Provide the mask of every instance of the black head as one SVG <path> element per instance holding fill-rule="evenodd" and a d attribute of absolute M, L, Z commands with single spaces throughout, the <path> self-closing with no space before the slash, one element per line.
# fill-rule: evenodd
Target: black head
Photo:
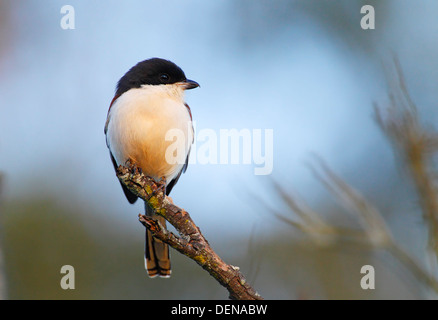
<path fill-rule="evenodd" d="M 141 62 L 140 62 L 129 70 L 119 81 L 117 86 L 116 95 L 120 95 L 132 88 L 139 88 L 143 85 L 162 85 L 180 83 L 184 83 L 184 89 L 190 89 L 200 86 L 195 81 L 189 80 L 186 77 L 183 71 L 177 65 L 170 61 L 158 58 L 152 58 Z"/>

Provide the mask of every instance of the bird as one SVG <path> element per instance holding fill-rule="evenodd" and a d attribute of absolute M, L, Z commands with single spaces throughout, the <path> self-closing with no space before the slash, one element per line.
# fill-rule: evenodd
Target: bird
<path fill-rule="evenodd" d="M 191 146 L 194 140 L 194 130 L 191 109 L 185 101 L 185 91 L 199 87 L 198 82 L 187 79 L 183 70 L 174 63 L 168 60 L 160 58 L 152 58 L 139 62 L 126 72 L 117 83 L 115 94 L 110 104 L 104 130 L 106 142 L 114 169 L 128 161 L 136 165 L 147 176 L 159 182 L 164 177 L 165 181 L 166 195 L 169 195 L 182 173 L 187 170 Z M 155 238 L 150 231 L 146 228 L 145 245 L 145 267 L 149 276 L 167 278 L 171 276 L 171 269 L 169 249 L 168 245 Z M 167 136 L 173 130 L 178 130 L 184 138 L 176 156 L 180 161 L 169 160 L 169 154 L 175 156 L 174 152 L 168 152 L 174 141 Z M 146 215 L 150 216 L 159 221 L 162 226 L 166 228 L 166 222 L 164 218 L 154 213 L 153 209 L 145 202 Z M 121 183 L 124 194 L 131 205 L 139 198 L 131 192 L 125 185 Z"/>

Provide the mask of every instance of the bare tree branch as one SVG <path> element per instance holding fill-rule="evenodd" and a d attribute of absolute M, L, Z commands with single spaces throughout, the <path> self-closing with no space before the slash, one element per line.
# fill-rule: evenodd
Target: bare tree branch
<path fill-rule="evenodd" d="M 385 250 L 391 254 L 415 276 L 420 281 L 438 294 L 438 280 L 430 273 L 394 239 L 383 218 L 382 214 L 357 191 L 339 177 L 321 160 L 319 160 L 320 167 L 320 173 L 315 169 L 313 169 L 317 176 L 322 182 L 333 194 L 338 199 L 340 204 L 356 214 L 362 223 L 362 229 L 356 230 L 350 230 L 332 226 L 324 221 L 320 222 L 315 226 L 313 221 L 316 213 L 310 209 L 298 204 L 293 197 L 284 195 L 290 208 L 302 218 L 302 222 L 294 221 L 290 224 L 306 233 L 313 239 L 330 235 L 330 241 L 316 241 L 315 244 L 326 246 L 335 246 L 347 243 L 353 244 L 359 248 L 378 249 Z M 288 218 L 275 212 L 273 213 L 283 221 L 292 221 Z M 318 216 L 318 220 L 323 219 Z M 308 218 L 303 219 L 303 216 Z"/>
<path fill-rule="evenodd" d="M 322 159 L 317 158 L 317 167 L 311 167 L 312 171 L 325 187 L 338 199 L 339 203 L 359 218 L 362 223 L 362 228 L 358 230 L 350 230 L 331 225 L 322 220 L 319 215 L 307 206 L 300 203 L 278 185 L 274 187 L 291 211 L 295 212 L 302 221 L 294 221 L 283 215 L 273 211 L 277 217 L 309 235 L 313 239 L 322 239 L 326 241 L 315 241 L 320 245 L 337 245 L 348 242 L 364 248 L 386 250 L 411 272 L 422 283 L 438 294 L 438 278 L 421 265 L 418 260 L 408 253 L 401 244 L 395 240 L 386 224 L 382 214 L 356 190 L 340 178 L 326 165 Z M 436 262 L 438 258 L 438 188 L 436 184 L 436 173 L 432 157 L 438 150 L 438 134 L 423 127 L 420 123 L 416 107 L 409 95 L 398 60 L 394 58 L 395 67 L 397 72 L 396 77 L 390 84 L 393 88 L 389 95 L 391 104 L 383 110 L 375 105 L 376 120 L 382 130 L 390 139 L 396 153 L 403 161 L 412 180 L 419 198 L 421 208 L 425 222 L 429 229 L 429 247 Z"/>
<path fill-rule="evenodd" d="M 433 156 L 438 152 L 438 133 L 423 127 L 420 123 L 416 106 L 412 100 L 407 89 L 399 61 L 394 56 L 394 61 L 397 77 L 394 92 L 390 94 L 391 104 L 386 110 L 385 114 L 375 105 L 376 120 L 382 130 L 390 140 L 403 162 L 412 180 L 419 198 L 421 207 L 425 221 L 429 229 L 429 248 L 434 254 L 436 260 L 438 257 L 438 189 L 436 183 L 436 172 L 433 163 Z"/>
<path fill-rule="evenodd" d="M 262 298 L 246 281 L 243 275 L 239 272 L 239 268 L 226 263 L 216 254 L 202 234 L 199 228 L 193 221 L 187 211 L 173 204 L 172 200 L 165 195 L 165 190 L 163 182 L 158 183 L 146 176 L 134 165 L 128 162 L 125 166 L 119 166 L 117 170 L 117 175 L 121 182 L 125 184 L 132 192 L 145 201 L 160 215 L 177 229 L 179 236 L 167 230 L 158 222 L 147 216 L 140 214 L 139 221 L 152 232 L 155 237 L 166 243 L 181 253 L 195 261 L 229 291 L 230 299 L 243 300 L 261 300 Z"/>

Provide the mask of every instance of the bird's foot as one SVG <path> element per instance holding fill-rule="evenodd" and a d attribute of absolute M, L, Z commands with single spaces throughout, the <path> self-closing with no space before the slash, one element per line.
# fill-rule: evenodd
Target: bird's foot
<path fill-rule="evenodd" d="M 131 174 L 135 175 L 136 174 L 143 174 L 142 169 L 136 165 L 134 161 L 131 159 L 129 159 L 125 161 L 125 165 L 124 166 L 130 170 Z"/>
<path fill-rule="evenodd" d="M 163 178 L 162 176 L 158 182 L 156 182 L 158 189 L 159 190 L 163 193 L 164 197 L 166 195 L 166 191 L 167 181 L 165 177 L 163 175 Z"/>

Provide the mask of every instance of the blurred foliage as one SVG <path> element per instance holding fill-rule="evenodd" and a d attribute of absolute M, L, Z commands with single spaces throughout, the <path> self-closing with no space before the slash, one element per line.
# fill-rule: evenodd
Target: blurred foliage
<path fill-rule="evenodd" d="M 178 254 L 173 254 L 174 272 L 172 279 L 149 279 L 144 269 L 143 254 L 143 243 L 144 229 L 140 224 L 135 234 L 128 230 L 121 231 L 116 221 L 112 221 L 113 225 L 109 226 L 107 221 L 97 221 L 92 219 L 93 209 L 76 206 L 73 211 L 51 199 L 41 198 L 18 203 L 8 203 L 4 208 L 2 216 L 3 226 L 3 238 L 8 284 L 8 298 L 13 299 L 156 299 L 207 298 L 219 289 L 214 280 L 196 266 L 189 267 L 191 261 Z M 63 265 L 71 265 L 75 268 L 76 288 L 72 290 L 63 290 L 60 286 L 61 277 L 60 270 Z M 133 214 L 132 219 L 137 220 Z"/>
<path fill-rule="evenodd" d="M 11 21 L 10 16 L 10 11 L 11 3 L 6 1 L 1 1 L 0 4 L 0 72 L 1 70 L 1 64 L 3 61 L 3 55 L 6 55 L 7 52 L 10 47 L 10 43 L 12 40 L 12 34 L 8 28 L 9 25 Z"/>
<path fill-rule="evenodd" d="M 379 30 L 384 29 L 385 19 L 390 1 L 366 0 L 339 0 L 335 1 L 325 0 L 300 0 L 296 1 L 284 0 L 261 0 L 257 1 L 245 0 L 239 0 L 232 3 L 232 11 L 239 22 L 238 34 L 242 43 L 248 46 L 258 46 L 276 38 L 282 32 L 290 27 L 295 26 L 301 21 L 303 22 L 309 19 L 336 38 L 339 38 L 351 47 L 369 53 L 374 50 L 373 46 L 375 39 L 372 33 L 363 32 L 358 23 L 362 16 L 360 12 L 361 7 L 365 5 L 372 5 L 379 14 L 376 17 L 376 22 L 379 26 Z"/>
<path fill-rule="evenodd" d="M 4 230 L 3 241 L 5 245 L 5 256 L 9 287 L 9 298 L 33 299 L 38 298 L 42 299 L 90 297 L 90 284 L 97 273 L 95 257 L 98 247 L 86 233 L 75 216 L 75 212 L 62 212 L 48 200 L 36 200 L 26 204 L 14 205 L 13 210 L 6 208 L 3 215 Z M 82 294 L 78 294 L 83 290 L 60 291 L 60 267 L 65 264 L 70 264 L 75 266 L 77 274 L 77 288 L 85 288 Z"/>
<path fill-rule="evenodd" d="M 93 209 L 78 203 L 73 207 L 46 197 L 41 197 L 18 202 L 8 202 L 3 206 L 2 217 L 3 229 L 2 240 L 4 247 L 8 285 L 8 298 L 13 299 L 227 299 L 227 291 L 221 287 L 204 271 L 192 261 L 174 251 L 171 252 L 173 271 L 171 279 L 149 279 L 144 269 L 143 254 L 143 243 L 144 229 L 138 222 L 138 228 L 131 230 L 115 221 L 92 217 L 103 217 Z M 249 240 L 227 237 L 218 241 L 210 241 L 213 247 L 226 261 L 239 266 L 248 279 L 266 299 L 338 299 L 407 298 L 421 297 L 420 289 L 400 268 L 388 266 L 388 261 L 375 258 L 375 252 L 353 246 L 325 247 L 318 246 L 308 240 L 297 237 L 296 233 L 283 229 L 274 237 L 275 224 L 271 218 L 262 231 Z M 378 284 L 376 290 L 362 290 L 359 284 L 361 276 L 360 266 L 371 263 L 375 266 Z M 75 268 L 76 286 L 75 290 L 63 290 L 60 286 L 60 268 L 67 263 Z M 136 221 L 136 216 L 132 214 L 131 219 Z"/>

